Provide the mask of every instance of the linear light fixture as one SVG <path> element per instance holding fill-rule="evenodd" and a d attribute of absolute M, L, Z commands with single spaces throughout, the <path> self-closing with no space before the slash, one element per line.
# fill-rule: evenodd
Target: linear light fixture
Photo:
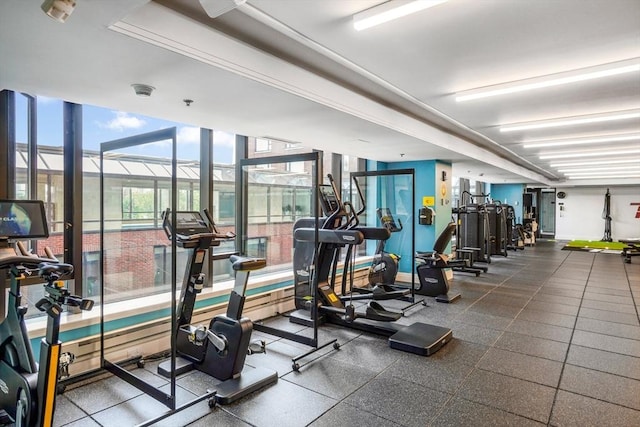
<path fill-rule="evenodd" d="M 566 175 L 570 175 L 573 173 L 580 174 L 580 173 L 604 171 L 623 171 L 627 170 L 636 171 L 640 172 L 640 162 L 638 165 L 616 166 L 612 166 L 580 168 L 576 168 L 558 169 L 558 171 Z"/>
<path fill-rule="evenodd" d="M 640 157 L 636 158 L 624 159 L 610 159 L 602 158 L 598 160 L 569 162 L 550 163 L 550 168 L 570 167 L 581 166 L 600 165 L 623 164 L 635 163 L 640 164 Z"/>
<path fill-rule="evenodd" d="M 578 116 L 569 118 L 545 120 L 540 121 L 528 122 L 518 124 L 502 126 L 499 132 L 510 132 L 514 131 L 538 129 L 569 126 L 584 124 L 633 119 L 636 118 L 640 118 L 640 111 L 633 110 L 633 111 L 618 112 L 602 115 Z"/>
<path fill-rule="evenodd" d="M 616 149 L 615 152 L 602 150 L 586 151 L 560 152 L 555 153 L 553 152 L 544 152 L 539 154 L 539 159 L 543 160 L 552 159 L 572 158 L 587 157 L 594 157 L 613 154 L 617 155 L 636 154 L 640 154 L 640 147 L 625 147 L 620 149 Z"/>
<path fill-rule="evenodd" d="M 590 144 L 617 142 L 640 140 L 640 134 L 624 134 L 622 135 L 615 135 L 592 138 L 569 139 L 557 140 L 545 142 L 536 142 L 524 143 L 523 147 L 527 149 L 537 148 L 552 147 L 566 146 Z"/>
<path fill-rule="evenodd" d="M 355 30 L 359 31 L 420 11 L 437 5 L 445 2 L 448 0 L 416 0 L 407 2 L 402 0 L 391 0 L 356 14 L 353 17 L 353 23 Z"/>
<path fill-rule="evenodd" d="M 603 179 L 624 178 L 640 178 L 640 173 L 633 175 L 601 175 L 579 176 L 574 176 L 568 177 L 566 178 L 572 180 L 585 179 Z"/>
<path fill-rule="evenodd" d="M 631 164 L 640 164 L 640 157 L 633 157 L 635 158 L 619 159 L 613 159 L 601 158 L 597 160 L 591 160 L 568 162 L 550 163 L 550 167 L 554 168 L 567 167 L 585 166 L 600 165 L 608 165 Z"/>
<path fill-rule="evenodd" d="M 590 171 L 572 172 L 564 173 L 564 175 L 569 176 L 574 176 L 597 175 L 621 175 L 636 174 L 640 174 L 640 169 L 636 169 L 634 170 L 619 171 L 613 170 L 594 170 Z"/>
<path fill-rule="evenodd" d="M 623 74 L 640 71 L 640 59 L 636 58 L 632 60 L 628 60 L 570 71 L 550 75 L 534 77 L 527 79 L 463 91 L 456 94 L 456 101 L 460 102 L 515 93 L 557 86 Z"/>

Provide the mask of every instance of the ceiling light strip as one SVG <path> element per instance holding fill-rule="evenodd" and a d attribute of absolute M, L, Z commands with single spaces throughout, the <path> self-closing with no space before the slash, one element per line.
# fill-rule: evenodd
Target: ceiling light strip
<path fill-rule="evenodd" d="M 580 168 L 558 169 L 558 172 L 564 173 L 565 175 L 573 173 L 593 172 L 602 171 L 614 171 L 621 170 L 619 171 L 628 170 L 636 170 L 640 172 L 640 164 L 636 165 L 620 166 L 610 166 L 596 167 Z"/>
<path fill-rule="evenodd" d="M 607 159 L 606 157 L 598 160 L 588 161 L 566 162 L 554 163 L 550 163 L 550 167 L 554 168 L 565 167 L 581 166 L 598 165 L 619 164 L 623 164 L 634 163 L 640 164 L 640 158 L 622 159 Z"/>
<path fill-rule="evenodd" d="M 549 147 L 568 146 L 574 145 L 593 144 L 609 142 L 618 142 L 627 141 L 640 140 L 640 134 L 635 134 L 631 135 L 623 135 L 594 138 L 582 139 L 573 139 L 553 141 L 538 143 L 527 143 L 523 144 L 523 147 L 528 149 Z"/>
<path fill-rule="evenodd" d="M 640 118 L 640 112 L 635 111 L 633 112 L 628 112 L 590 117 L 580 117 L 563 120 L 551 120 L 531 122 L 513 125 L 508 125 L 500 127 L 500 132 L 510 132 L 524 130 L 541 129 L 545 128 L 560 127 L 603 122 L 625 120 L 637 118 Z"/>
<path fill-rule="evenodd" d="M 573 172 L 563 174 L 566 176 L 580 176 L 603 175 L 633 175 L 640 174 L 640 168 L 639 170 L 621 171 L 602 171 L 580 172 Z"/>
<path fill-rule="evenodd" d="M 542 160 L 555 159 L 567 158 L 580 157 L 593 157 L 600 156 L 613 153 L 608 152 L 598 151 L 591 151 L 587 152 L 579 152 L 547 153 L 542 153 L 538 158 Z M 631 149 L 617 150 L 613 154 L 617 155 L 636 154 L 640 154 L 640 148 L 629 148 Z"/>
<path fill-rule="evenodd" d="M 582 176 L 578 176 L 568 177 L 567 179 L 573 180 L 588 179 L 603 179 L 624 178 L 640 178 L 640 172 L 639 174 L 633 175 L 600 175 Z"/>
<path fill-rule="evenodd" d="M 615 67 L 596 71 L 592 71 L 568 76 L 552 78 L 553 76 L 536 77 L 516 82 L 510 82 L 505 84 L 495 85 L 489 87 L 462 92 L 456 97 L 456 101 L 460 102 L 515 93 L 567 84 L 623 74 L 640 71 L 640 63 L 635 64 Z M 574 70 L 569 73 L 574 73 Z M 523 83 L 528 81 L 530 83 Z M 471 92 L 467 94 L 463 93 Z"/>
<path fill-rule="evenodd" d="M 356 14 L 353 17 L 353 23 L 355 30 L 359 31 L 379 25 L 432 7 L 447 1 L 448 0 L 416 0 L 408 2 L 389 1 Z"/>

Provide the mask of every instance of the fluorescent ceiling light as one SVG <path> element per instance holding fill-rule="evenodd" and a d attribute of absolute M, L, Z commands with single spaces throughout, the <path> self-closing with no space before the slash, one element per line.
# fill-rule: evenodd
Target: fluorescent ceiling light
<path fill-rule="evenodd" d="M 640 63 L 635 63 L 629 64 L 629 60 L 580 70 L 575 70 L 551 75 L 536 77 L 528 79 L 484 87 L 461 92 L 457 94 L 456 101 L 460 102 L 532 90 L 562 85 L 634 72 L 640 71 Z M 632 61 L 637 62 L 638 58 Z"/>
<path fill-rule="evenodd" d="M 636 154 L 640 154 L 640 147 L 623 147 L 625 148 L 617 149 L 613 153 L 611 150 L 603 151 L 605 150 L 589 151 L 559 152 L 555 153 L 551 152 L 547 153 L 547 152 L 540 153 L 539 159 L 543 160 L 550 159 L 570 158 L 579 157 L 593 157 L 607 155 L 616 155 Z"/>
<path fill-rule="evenodd" d="M 634 163 L 640 164 L 640 157 L 636 158 L 626 159 L 602 159 L 590 161 L 565 162 L 555 163 L 550 163 L 550 167 L 554 168 L 567 167 L 581 166 L 598 165 L 623 164 Z"/>
<path fill-rule="evenodd" d="M 356 14 L 353 17 L 353 23 L 355 30 L 360 31 L 404 16 L 441 4 L 448 0 L 416 0 L 407 2 L 402 0 L 391 0 Z"/>
<path fill-rule="evenodd" d="M 624 178 L 640 178 L 640 173 L 633 175 L 598 175 L 582 176 L 578 176 L 568 177 L 567 179 L 575 180 L 582 179 L 603 179 Z"/>
<path fill-rule="evenodd" d="M 528 149 L 535 148 L 565 146 L 589 144 L 593 144 L 611 142 L 620 142 L 625 141 L 640 140 L 640 134 L 627 134 L 623 135 L 615 135 L 592 138 L 569 139 L 550 141 L 546 142 L 524 143 L 523 147 Z"/>
<path fill-rule="evenodd" d="M 640 169 L 635 170 L 623 171 L 617 171 L 613 170 L 609 171 L 588 171 L 576 172 L 564 173 L 564 175 L 569 176 L 575 176 L 598 175 L 623 175 L 636 174 L 640 174 Z"/>
<path fill-rule="evenodd" d="M 576 168 L 562 169 L 558 169 L 558 171 L 566 175 L 569 175 L 573 173 L 579 174 L 589 172 L 608 171 L 629 170 L 636 171 L 640 172 L 640 162 L 638 165 L 622 166 L 608 166 L 600 167 Z"/>
<path fill-rule="evenodd" d="M 606 115 L 588 116 L 577 117 L 530 122 L 512 125 L 508 125 L 500 127 L 500 132 L 508 132 L 524 130 L 538 129 L 569 126 L 575 125 L 613 121 L 624 120 L 636 118 L 640 118 L 640 111 L 635 111 L 631 112 L 618 112 Z"/>

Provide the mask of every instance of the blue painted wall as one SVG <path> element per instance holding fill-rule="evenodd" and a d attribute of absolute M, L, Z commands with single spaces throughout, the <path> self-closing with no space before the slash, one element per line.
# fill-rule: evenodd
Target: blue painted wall
<path fill-rule="evenodd" d="M 513 206 L 516 214 L 516 223 L 522 223 L 523 212 L 522 203 L 522 195 L 525 189 L 525 184 L 492 184 L 490 188 L 490 197 L 494 200 L 498 200 L 503 203 L 508 204 Z"/>
<path fill-rule="evenodd" d="M 373 171 L 405 169 L 415 169 L 415 210 L 409 220 L 415 222 L 415 248 L 419 251 L 428 251 L 432 250 L 436 237 L 451 220 L 451 205 L 450 201 L 451 187 L 451 173 L 450 164 L 432 160 L 424 161 L 395 162 L 391 163 L 368 161 L 367 166 L 368 170 Z M 399 236 L 393 236 L 387 243 L 387 248 L 401 255 L 400 272 L 411 272 L 414 267 L 414 255 L 412 251 L 412 243 L 409 237 L 402 240 Z M 436 204 L 433 208 L 436 212 L 435 220 L 433 225 L 419 225 L 417 211 L 422 206 L 423 196 L 431 196 L 436 198 Z M 436 177 L 443 169 L 447 171 L 447 181 L 443 182 Z M 410 224 L 403 219 L 403 224 L 409 231 L 410 237 Z M 442 183 L 446 186 L 446 195 L 442 195 Z M 381 200 L 375 200 L 379 204 Z"/>

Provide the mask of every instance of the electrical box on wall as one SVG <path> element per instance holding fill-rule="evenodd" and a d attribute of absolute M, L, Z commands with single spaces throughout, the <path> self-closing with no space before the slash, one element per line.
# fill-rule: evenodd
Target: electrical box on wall
<path fill-rule="evenodd" d="M 421 207 L 419 210 L 418 216 L 419 220 L 419 225 L 432 225 L 433 223 L 433 217 L 436 213 L 432 209 L 426 206 Z"/>

